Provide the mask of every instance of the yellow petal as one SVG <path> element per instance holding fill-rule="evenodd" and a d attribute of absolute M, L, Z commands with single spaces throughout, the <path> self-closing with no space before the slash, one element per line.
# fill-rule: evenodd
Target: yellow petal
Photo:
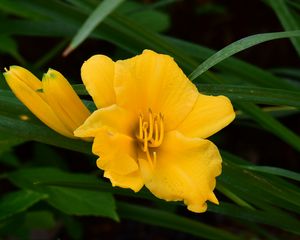
<path fill-rule="evenodd" d="M 115 65 L 115 75 L 114 86 L 116 94 L 116 100 L 117 104 L 124 108 L 129 109 L 137 113 L 141 112 L 147 115 L 149 108 L 155 113 L 162 113 L 164 117 L 164 122 L 166 127 L 166 131 L 173 129 L 182 121 L 191 110 L 197 99 L 198 93 L 196 88 L 188 79 L 172 58 L 170 56 L 159 54 L 149 50 L 145 50 L 142 54 L 124 61 L 117 61 Z"/>
<path fill-rule="evenodd" d="M 92 97 L 95 103 L 98 108 L 103 107 L 109 106 L 115 103 L 115 95 L 113 87 L 114 73 L 114 69 L 115 63 L 109 58 L 103 55 L 94 55 L 83 63 L 81 70 L 81 74 L 83 82 L 87 90 Z"/>
<path fill-rule="evenodd" d="M 40 80 L 29 71 L 26 69 L 22 67 L 18 66 L 10 66 L 9 72 L 13 74 L 17 78 L 20 80 L 30 88 L 35 91 L 40 90 L 41 90 L 42 86 L 42 84 Z"/>
<path fill-rule="evenodd" d="M 136 160 L 137 158 L 136 145 L 135 140 L 128 136 L 115 132 L 113 132 L 109 129 L 105 127 L 98 131 L 93 144 L 93 153 L 101 157 L 97 161 L 97 166 L 101 169 L 105 171 L 104 176 L 110 179 L 114 186 L 118 186 L 132 189 L 135 191 L 137 191 L 142 187 L 143 183 Z"/>
<path fill-rule="evenodd" d="M 201 94 L 199 94 L 197 101 L 192 110 L 184 120 L 178 127 L 177 130 L 181 132 L 185 135 L 191 137 L 195 137 L 206 138 L 212 135 L 220 130 L 232 122 L 235 117 L 235 113 L 233 109 L 232 105 L 230 101 L 227 97 L 223 96 L 208 96 Z"/>
<path fill-rule="evenodd" d="M 126 135 L 111 131 L 112 130 L 105 127 L 99 130 L 94 140 L 93 147 L 93 153 L 101 157 L 97 162 L 97 166 L 101 169 L 111 171 L 121 175 L 126 175 L 135 171 L 138 170 L 138 165 L 135 159 L 137 159 L 137 155 L 135 147 L 135 141 L 130 137 Z"/>
<path fill-rule="evenodd" d="M 116 186 L 124 188 L 129 188 L 136 192 L 138 192 L 143 186 L 144 185 L 143 180 L 139 171 L 137 171 L 127 175 L 120 175 L 112 172 L 106 171 L 105 170 L 104 177 L 109 178 L 113 186 Z"/>
<path fill-rule="evenodd" d="M 65 125 L 62 124 L 43 97 L 42 96 L 43 94 L 35 91 L 41 87 L 36 80 L 37 78 L 27 70 L 20 67 L 13 67 L 13 70 L 9 70 L 9 71 L 3 74 L 9 86 L 19 100 L 36 116 L 49 127 L 63 135 L 69 137 L 74 137 L 72 132 L 67 129 Z"/>
<path fill-rule="evenodd" d="M 170 201 L 174 201 L 183 200 L 190 211 L 197 212 L 205 212 L 207 208 L 206 200 L 219 204 L 213 192 L 216 182 L 215 177 L 221 174 L 221 158 L 217 148 L 212 142 L 198 138 L 189 138 L 176 131 L 172 131 L 167 134 L 162 145 L 157 153 L 157 160 L 153 169 L 146 159 L 139 157 L 141 172 L 145 182 L 145 186 L 157 197 Z"/>
<path fill-rule="evenodd" d="M 138 121 L 137 117 L 128 111 L 116 105 L 111 105 L 111 106 L 99 109 L 92 113 L 90 117 L 86 120 L 82 126 L 81 126 L 74 132 L 75 136 L 82 137 L 95 137 L 100 129 L 105 126 L 112 128 L 119 132 L 127 135 L 131 135 L 135 128 L 137 124 L 136 122 Z"/>
<path fill-rule="evenodd" d="M 82 124 L 89 117 L 90 113 L 89 111 L 82 102 L 69 83 L 64 77 L 61 73 L 50 68 L 44 76 L 42 82 L 43 91 L 46 97 L 48 103 L 58 117 L 68 128 L 72 132 Z"/>

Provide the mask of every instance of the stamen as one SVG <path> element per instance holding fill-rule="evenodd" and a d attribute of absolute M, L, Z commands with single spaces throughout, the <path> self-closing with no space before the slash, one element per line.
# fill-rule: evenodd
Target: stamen
<path fill-rule="evenodd" d="M 151 109 L 149 109 L 149 127 L 148 140 L 152 139 L 153 131 L 153 117 Z"/>
<path fill-rule="evenodd" d="M 154 167 L 156 165 L 157 155 L 155 151 L 153 153 L 153 162 L 152 160 Z"/>
<path fill-rule="evenodd" d="M 153 170 L 154 167 L 153 162 L 150 155 L 149 151 L 146 151 L 146 153 L 148 161 L 150 164 Z"/>
<path fill-rule="evenodd" d="M 159 130 L 160 134 L 159 139 L 157 144 L 160 145 L 161 145 L 164 137 L 164 126 L 163 121 L 163 117 L 160 113 L 160 132 Z"/>
<path fill-rule="evenodd" d="M 139 116 L 139 137 L 137 138 L 142 139 L 143 139 L 143 131 L 142 124 L 143 118 L 141 114 Z"/>
<path fill-rule="evenodd" d="M 155 122 L 155 137 L 153 143 L 152 141 L 153 144 L 158 141 L 159 136 L 157 135 L 159 134 L 158 131 L 158 124 L 156 120 Z"/>
<path fill-rule="evenodd" d="M 141 113 L 139 116 L 139 123 L 138 132 L 136 135 L 137 140 L 140 144 L 142 151 L 146 153 L 147 159 L 153 168 L 155 166 L 157 157 L 157 152 L 152 150 L 151 149 L 151 148 L 155 148 L 160 146 L 162 144 L 164 136 L 164 129 L 163 116 L 161 113 L 157 114 L 153 114 L 151 109 L 149 109 L 148 112 L 148 121 L 144 119 L 143 115 Z"/>
<path fill-rule="evenodd" d="M 146 152 L 148 151 L 148 143 L 147 134 L 147 130 L 148 129 L 144 128 L 144 137 L 143 141 L 144 139 L 144 144 L 143 151 Z"/>

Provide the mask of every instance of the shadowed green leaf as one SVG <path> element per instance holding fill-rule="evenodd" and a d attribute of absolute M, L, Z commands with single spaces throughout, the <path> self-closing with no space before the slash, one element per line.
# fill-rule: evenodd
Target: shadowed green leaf
<path fill-rule="evenodd" d="M 65 50 L 64 55 L 67 55 L 84 41 L 95 28 L 98 25 L 125 0 L 113 0 L 115 1 L 108 0 L 104 0 L 99 3 L 99 4 L 94 11 L 90 14 L 88 18 L 84 23 L 79 29 L 77 33 L 72 40 L 69 47 Z"/>
<path fill-rule="evenodd" d="M 300 181 L 300 174 L 296 172 L 280 168 L 275 167 L 263 166 L 243 166 L 244 170 L 245 169 L 251 170 L 257 172 L 261 172 L 274 175 L 285 177 L 293 180 Z"/>
<path fill-rule="evenodd" d="M 153 209 L 132 204 L 122 202 L 118 202 L 117 207 L 121 218 L 133 220 L 149 224 L 156 226 L 164 227 L 178 231 L 185 232 L 191 234 L 195 236 L 200 237 L 207 239 L 223 239 L 229 240 L 240 239 L 239 237 L 223 230 L 219 228 L 212 227 L 198 221 L 194 221 L 190 219 L 183 217 L 164 211 L 156 209 Z"/>
<path fill-rule="evenodd" d="M 17 191 L 9 193 L 3 196 L 0 200 L 0 220 L 2 220 L 20 212 L 24 211 L 36 203 L 43 199 L 47 197 L 47 195 L 45 194 L 35 192 L 28 190 L 19 190 L 21 191 Z"/>
<path fill-rule="evenodd" d="M 95 176 L 83 174 L 75 174 L 64 172 L 58 169 L 52 168 L 33 168 L 29 169 L 24 169 L 13 172 L 8 175 L 9 180 L 16 185 L 24 189 L 28 189 L 47 194 L 47 200 L 49 204 L 65 213 L 73 215 L 98 216 L 110 217 L 115 220 L 119 220 L 115 210 L 115 202 L 113 197 L 109 192 L 95 191 L 91 191 L 83 189 L 41 185 L 40 183 L 46 181 L 55 181 L 59 182 L 70 181 L 74 181 L 82 184 L 86 183 L 101 184 Z"/>
<path fill-rule="evenodd" d="M 289 8 L 286 0 L 266 0 L 266 2 L 270 5 L 280 21 L 282 25 L 286 31 L 296 30 L 300 30 L 300 23 L 294 18 L 293 13 Z M 300 56 L 300 39 L 298 38 L 291 38 L 291 41 L 295 48 L 299 56 Z"/>
<path fill-rule="evenodd" d="M 256 45 L 264 42 L 282 38 L 299 37 L 300 35 L 300 30 L 298 31 L 290 31 L 284 32 L 268 33 L 258 34 L 246 37 L 235 42 L 225 47 L 206 60 L 195 69 L 189 76 L 189 77 L 192 81 L 215 65 L 227 58 L 239 52 Z"/>

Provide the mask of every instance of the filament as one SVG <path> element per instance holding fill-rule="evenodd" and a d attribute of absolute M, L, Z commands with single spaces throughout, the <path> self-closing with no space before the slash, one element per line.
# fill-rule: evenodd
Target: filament
<path fill-rule="evenodd" d="M 157 156 L 157 152 L 152 149 L 158 147 L 162 144 L 164 136 L 164 127 L 163 116 L 161 113 L 157 114 L 153 114 L 152 110 L 150 108 L 148 111 L 148 118 L 144 118 L 144 117 L 141 113 L 139 116 L 139 123 L 138 132 L 136 135 L 136 137 L 141 147 L 142 151 L 146 153 L 147 159 L 153 168 L 156 163 Z"/>

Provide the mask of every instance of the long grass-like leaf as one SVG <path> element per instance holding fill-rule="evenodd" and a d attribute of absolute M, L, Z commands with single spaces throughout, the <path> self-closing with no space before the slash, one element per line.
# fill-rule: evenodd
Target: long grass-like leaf
<path fill-rule="evenodd" d="M 294 18 L 293 13 L 289 8 L 287 2 L 284 0 L 266 0 L 266 1 L 272 8 L 286 31 L 296 30 L 300 30 L 300 23 Z M 299 56 L 300 56 L 300 39 L 298 38 L 291 38 L 291 41 L 295 48 Z"/>
<path fill-rule="evenodd" d="M 225 72 L 235 76 L 239 78 L 242 83 L 264 87 L 268 87 L 282 89 L 294 90 L 294 88 L 289 82 L 285 81 L 274 75 L 270 72 L 251 64 L 231 56 L 213 67 L 219 71 Z M 194 58 L 200 62 L 204 61 L 217 52 L 204 46 L 199 45 L 186 41 L 169 37 L 164 37 L 169 41 L 184 51 L 189 56 Z"/>
<path fill-rule="evenodd" d="M 300 91 L 292 91 L 279 89 L 267 88 L 263 88 L 248 86 L 231 85 L 211 84 L 199 84 L 198 87 L 199 91 L 208 94 L 219 95 L 223 95 L 228 96 L 231 100 L 235 101 L 248 102 L 263 104 L 280 105 L 284 105 L 296 107 L 300 108 Z"/>
<path fill-rule="evenodd" d="M 161 210 L 148 208 L 119 201 L 117 204 L 118 212 L 121 218 L 133 220 L 157 226 L 159 226 L 191 234 L 195 236 L 200 237 L 207 239 L 225 239 L 229 240 L 240 239 L 240 238 L 219 228 L 219 229 L 209 226 L 198 221 L 196 221 L 167 212 Z"/>
<path fill-rule="evenodd" d="M 88 18 L 84 23 L 79 29 L 77 33 L 72 40 L 68 48 L 64 51 L 63 55 L 65 56 L 67 55 L 82 43 L 90 34 L 95 28 L 98 25 L 125 0 L 115 0 L 113 1 L 109 0 L 105 0 L 101 2 L 100 2 L 96 9 L 92 12 Z"/>
<path fill-rule="evenodd" d="M 189 76 L 189 77 L 192 81 L 215 65 L 227 58 L 239 52 L 256 45 L 264 42 L 282 38 L 299 37 L 300 35 L 300 31 L 286 31 L 288 32 L 266 33 L 253 35 L 239 40 L 227 46 L 216 53 L 205 61 L 194 70 Z"/>
<path fill-rule="evenodd" d="M 296 172 L 288 170 L 275 167 L 263 166 L 243 166 L 243 168 L 258 172 L 261 172 L 274 175 L 285 177 L 293 180 L 300 181 L 300 174 Z"/>
<path fill-rule="evenodd" d="M 268 114 L 262 111 L 260 108 L 253 104 L 249 103 L 239 103 L 235 102 L 235 105 L 241 110 L 245 113 L 253 118 L 264 128 L 270 132 L 276 135 L 285 141 L 292 146 L 297 150 L 300 151 L 300 137 L 292 131 L 287 128 L 283 125 L 277 120 Z"/>

